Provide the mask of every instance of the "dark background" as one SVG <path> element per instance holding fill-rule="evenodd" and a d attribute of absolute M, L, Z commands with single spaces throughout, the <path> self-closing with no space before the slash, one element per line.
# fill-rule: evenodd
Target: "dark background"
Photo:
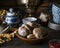
<path fill-rule="evenodd" d="M 18 5 L 17 1 L 19 0 L 0 0 L 0 7 L 14 7 Z M 59 2 L 60 0 L 42 0 L 43 2 L 41 3 L 46 2 L 51 2 L 49 3 L 55 2 Z"/>

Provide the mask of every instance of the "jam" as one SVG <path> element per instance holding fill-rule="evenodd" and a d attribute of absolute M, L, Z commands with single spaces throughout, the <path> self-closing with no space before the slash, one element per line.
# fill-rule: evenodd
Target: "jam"
<path fill-rule="evenodd" d="M 49 47 L 52 48 L 60 48 L 60 42 L 57 40 L 53 41 L 52 40 L 49 44 Z"/>

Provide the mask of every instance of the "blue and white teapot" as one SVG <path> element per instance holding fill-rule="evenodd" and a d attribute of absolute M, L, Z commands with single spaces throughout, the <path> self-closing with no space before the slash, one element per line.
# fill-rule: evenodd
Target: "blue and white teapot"
<path fill-rule="evenodd" d="M 18 17 L 15 11 L 14 13 L 12 8 L 10 8 L 8 13 L 7 14 L 5 18 L 5 22 L 8 24 L 17 24 L 19 21 Z"/>

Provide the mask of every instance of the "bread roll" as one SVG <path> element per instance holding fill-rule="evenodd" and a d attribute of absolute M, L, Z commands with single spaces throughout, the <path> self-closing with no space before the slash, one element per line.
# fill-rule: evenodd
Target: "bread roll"
<path fill-rule="evenodd" d="M 34 34 L 30 34 L 26 37 L 29 39 L 35 39 L 36 38 Z"/>
<path fill-rule="evenodd" d="M 24 27 L 29 30 L 29 33 L 31 33 L 31 27 L 30 26 L 26 24 L 22 24 L 21 28 L 22 27 Z"/>
<path fill-rule="evenodd" d="M 34 28 L 33 30 L 33 34 L 40 34 L 41 35 L 42 34 L 42 30 L 39 28 Z"/>
<path fill-rule="evenodd" d="M 33 31 L 33 33 L 37 39 L 43 38 L 42 37 L 42 30 L 39 28 L 34 28 Z"/>
<path fill-rule="evenodd" d="M 42 39 L 43 37 L 43 35 L 35 34 L 36 39 Z"/>
<path fill-rule="evenodd" d="M 24 27 L 19 27 L 18 31 L 19 35 L 24 36 L 22 37 L 26 37 L 29 33 L 29 30 Z"/>

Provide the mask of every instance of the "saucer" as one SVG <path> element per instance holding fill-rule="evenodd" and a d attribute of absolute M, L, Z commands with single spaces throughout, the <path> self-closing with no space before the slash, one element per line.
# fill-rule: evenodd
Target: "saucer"
<path fill-rule="evenodd" d="M 60 30 L 60 24 L 55 23 L 53 20 L 50 20 L 49 24 L 48 22 L 48 27 L 54 30 Z"/>

